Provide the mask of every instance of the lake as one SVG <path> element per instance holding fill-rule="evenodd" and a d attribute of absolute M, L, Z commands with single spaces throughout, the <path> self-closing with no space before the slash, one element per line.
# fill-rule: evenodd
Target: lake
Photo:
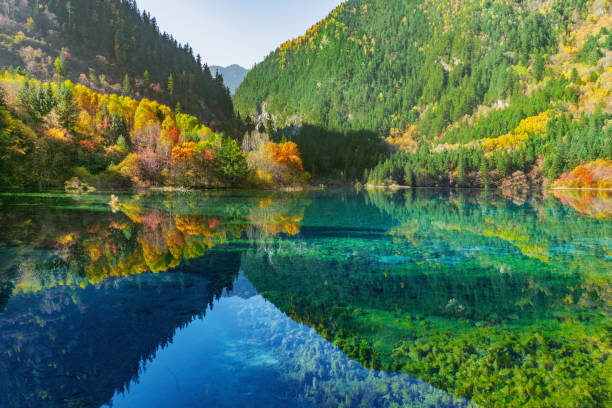
<path fill-rule="evenodd" d="M 465 407 L 472 406 L 591 407 L 610 406 L 612 399 L 612 199 L 607 194 L 563 192 L 540 198 L 512 200 L 478 191 L 415 190 L 402 192 L 338 190 L 294 193 L 242 191 L 182 193 L 120 193 L 111 203 L 111 192 L 84 195 L 0 193 L 0 406 L 5 407 L 359 407 Z"/>

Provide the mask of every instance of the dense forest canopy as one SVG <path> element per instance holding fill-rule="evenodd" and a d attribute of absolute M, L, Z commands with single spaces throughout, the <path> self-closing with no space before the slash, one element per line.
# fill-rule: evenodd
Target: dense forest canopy
<path fill-rule="evenodd" d="M 300 38 L 286 42 L 248 73 L 233 99 L 220 74 L 215 74 L 187 44 L 181 44 L 169 34 L 160 32 L 154 17 L 139 10 L 134 0 L 84 0 L 76 3 L 53 0 L 22 0 L 9 2 L 1 9 L 0 56 L 6 65 L 25 68 L 21 74 L 55 86 L 63 94 L 18 98 L 33 90 L 4 89 L 9 94 L 6 114 L 38 134 L 59 128 L 78 133 L 66 116 L 51 124 L 44 117 L 75 104 L 59 84 L 67 79 L 99 95 L 115 95 L 159 103 L 170 108 L 174 115 L 189 114 L 215 133 L 225 133 L 243 149 L 252 181 L 269 186 L 304 183 L 312 173 L 316 180 L 339 179 L 378 185 L 483 187 L 496 186 L 527 189 L 539 188 L 554 179 L 571 186 L 605 186 L 609 177 L 599 177 L 612 159 L 612 32 L 612 6 L 609 1 L 438 0 L 418 1 L 347 0 Z M 101 172 L 102 162 L 81 163 L 75 167 L 85 167 L 94 175 Z M 105 122 L 104 105 L 89 113 L 93 122 Z M 179 183 L 194 186 L 212 185 L 197 175 Z M 197 150 L 193 145 L 184 145 L 178 157 L 192 159 Z M 136 128 L 128 125 L 125 140 L 135 136 Z M 198 174 L 206 173 L 203 162 L 195 165 Z M 123 157 L 104 161 L 106 168 Z M 178 139 L 171 136 L 169 146 L 173 149 Z M 157 128 L 165 130 L 163 114 Z M 159 143 L 147 146 L 157 153 Z M 104 139 L 95 125 L 93 133 Z M 180 143 L 200 143 L 187 138 Z"/>
<path fill-rule="evenodd" d="M 365 175 L 373 183 L 392 183 L 412 185 L 486 185 L 479 173 L 497 183 L 518 169 L 528 172 L 537 166 L 539 172 L 553 178 L 587 160 L 612 157 L 608 144 L 612 70 L 610 60 L 612 36 L 608 30 L 612 21 L 610 3 L 583 0 L 561 1 L 462 0 L 416 1 L 348 0 L 303 36 L 282 45 L 249 73 L 234 98 L 236 108 L 243 114 L 253 115 L 270 130 L 298 142 L 306 157 L 325 153 L 325 149 L 311 151 L 311 145 L 318 145 L 337 135 L 372 133 L 386 138 L 389 150 L 402 152 Z M 556 142 L 528 141 L 532 135 L 545 135 L 550 122 L 568 121 L 575 139 L 579 139 L 579 151 L 566 156 L 564 148 L 570 141 L 565 138 L 565 132 L 553 129 Z M 361 160 L 350 169 L 336 167 L 338 175 L 353 174 L 372 166 Z M 375 144 L 363 145 L 377 157 L 386 152 Z M 315 135 L 307 130 L 313 126 L 326 130 Z M 309 146 L 301 140 L 315 137 Z M 304 164 L 311 171 L 312 163 L 307 159 Z M 535 165 L 546 160 L 544 168 Z"/>

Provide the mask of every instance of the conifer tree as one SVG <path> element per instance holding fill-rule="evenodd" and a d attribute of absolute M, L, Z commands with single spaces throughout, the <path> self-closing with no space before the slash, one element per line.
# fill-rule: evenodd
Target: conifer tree
<path fill-rule="evenodd" d="M 174 95 L 174 79 L 172 74 L 170 74 L 168 78 L 168 83 L 167 85 L 168 91 L 170 95 Z"/>
<path fill-rule="evenodd" d="M 123 82 L 122 88 L 125 94 L 129 94 L 130 92 L 130 82 L 128 74 L 126 73 L 124 77 Z"/>

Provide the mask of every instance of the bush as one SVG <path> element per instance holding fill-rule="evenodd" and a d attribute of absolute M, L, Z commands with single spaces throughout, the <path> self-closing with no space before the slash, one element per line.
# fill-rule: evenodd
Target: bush
<path fill-rule="evenodd" d="M 93 175 L 84 167 L 80 166 L 79 167 L 75 167 L 72 171 L 73 177 L 75 177 L 84 182 L 88 184 L 94 184 L 95 179 Z"/>

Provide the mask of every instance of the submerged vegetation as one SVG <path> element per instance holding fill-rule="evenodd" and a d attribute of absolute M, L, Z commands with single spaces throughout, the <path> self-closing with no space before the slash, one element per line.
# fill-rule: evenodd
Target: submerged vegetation
<path fill-rule="evenodd" d="M 304 227 L 299 238 L 271 243 L 266 251 L 254 250 L 243 255 L 242 267 L 257 290 L 294 319 L 312 327 L 358 361 L 371 368 L 404 372 L 483 406 L 606 406 L 612 397 L 610 371 L 610 249 L 606 242 L 611 232 L 609 219 L 582 218 L 562 207 L 554 199 L 522 209 L 505 200 L 423 193 L 409 193 L 391 196 L 380 192 L 369 192 L 367 208 L 359 199 L 349 199 L 334 210 L 315 200 L 306 215 L 325 212 L 369 215 L 370 220 L 357 222 L 350 237 L 342 234 L 343 219 L 338 219 L 321 235 Z"/>
<path fill-rule="evenodd" d="M 557 197 L 518 205 L 504 198 L 424 190 L 393 194 L 383 192 L 239 193 L 146 193 L 114 196 L 109 204 L 107 195 L 53 195 L 3 194 L 0 218 L 3 260 L 0 278 L 2 308 L 15 296 L 42 293 L 52 288 L 85 289 L 126 277 L 133 279 L 151 272 L 182 273 L 209 254 L 230 253 L 241 259 L 233 267 L 242 271 L 259 293 L 294 320 L 312 328 L 366 368 L 408 374 L 445 391 L 485 406 L 604 406 L 611 400 L 610 277 L 612 250 L 609 245 L 611 199 L 605 196 L 574 196 L 572 191 L 555 190 Z M 27 245 L 21 255 L 13 259 L 11 247 Z"/>

